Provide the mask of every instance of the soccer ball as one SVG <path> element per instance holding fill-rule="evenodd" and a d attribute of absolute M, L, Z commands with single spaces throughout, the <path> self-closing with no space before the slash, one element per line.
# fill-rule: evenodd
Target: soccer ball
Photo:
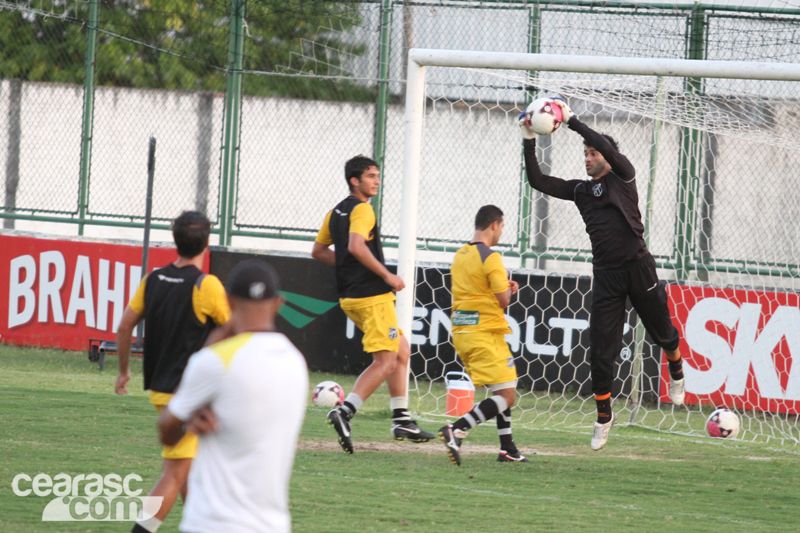
<path fill-rule="evenodd" d="M 738 433 L 740 426 L 740 422 L 738 416 L 732 411 L 726 408 L 721 408 L 712 412 L 707 421 L 706 428 L 710 437 L 735 438 Z"/>
<path fill-rule="evenodd" d="M 539 135 L 549 135 L 558 129 L 562 122 L 562 116 L 561 107 L 556 104 L 550 98 L 540 98 L 531 102 L 526 110 L 525 117 L 526 124 L 530 130 Z"/>
<path fill-rule="evenodd" d="M 312 403 L 318 407 L 335 407 L 341 405 L 344 401 L 344 392 L 340 385 L 333 381 L 324 381 L 315 386 L 312 393 Z"/>

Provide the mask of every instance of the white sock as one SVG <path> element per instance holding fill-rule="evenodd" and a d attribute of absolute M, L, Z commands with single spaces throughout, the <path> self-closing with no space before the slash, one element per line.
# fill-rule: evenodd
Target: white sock
<path fill-rule="evenodd" d="M 163 522 L 155 517 L 152 517 L 147 519 L 137 519 L 136 523 L 151 533 L 156 533 Z"/>
<path fill-rule="evenodd" d="M 409 401 L 408 396 L 402 396 L 398 397 L 390 397 L 390 409 L 394 410 L 395 409 L 408 409 Z"/>
<path fill-rule="evenodd" d="M 503 413 L 508 407 L 507 400 L 502 396 L 498 395 L 494 395 L 490 398 L 497 404 L 499 413 Z"/>
<path fill-rule="evenodd" d="M 363 401 L 356 393 L 350 392 L 345 399 L 345 401 L 353 405 L 355 409 L 359 409 L 362 405 Z"/>

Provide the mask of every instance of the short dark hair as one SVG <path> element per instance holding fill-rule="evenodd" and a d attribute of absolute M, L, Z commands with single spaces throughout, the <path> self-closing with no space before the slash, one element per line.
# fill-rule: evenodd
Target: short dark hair
<path fill-rule="evenodd" d="M 345 167 L 345 176 L 348 188 L 353 189 L 349 179 L 354 177 L 360 179 L 365 170 L 372 166 L 379 168 L 376 161 L 363 155 L 357 155 L 346 162 Z"/>
<path fill-rule="evenodd" d="M 493 205 L 485 205 L 480 208 L 475 218 L 475 230 L 485 230 L 495 222 L 502 221 L 504 215 L 501 209 Z"/>
<path fill-rule="evenodd" d="M 603 133 L 604 134 L 601 134 L 611 145 L 614 149 L 614 150 L 618 152 L 619 150 L 618 144 L 616 140 L 611 136 L 607 134 Z M 593 148 L 597 148 L 588 143 L 585 139 L 583 144 L 587 147 Z"/>
<path fill-rule="evenodd" d="M 203 252 L 208 244 L 211 226 L 209 219 L 202 213 L 195 211 L 185 211 L 172 221 L 172 229 L 174 241 L 176 245 L 178 254 L 182 257 L 191 258 L 196 256 Z"/>

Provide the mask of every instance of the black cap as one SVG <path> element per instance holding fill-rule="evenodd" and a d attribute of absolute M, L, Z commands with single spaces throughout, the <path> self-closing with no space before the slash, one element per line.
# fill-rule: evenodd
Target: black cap
<path fill-rule="evenodd" d="M 276 297 L 280 288 L 277 274 L 274 268 L 266 262 L 255 259 L 250 259 L 237 264 L 228 276 L 226 283 L 226 290 L 229 295 L 239 298 L 250 300 L 268 300 Z"/>

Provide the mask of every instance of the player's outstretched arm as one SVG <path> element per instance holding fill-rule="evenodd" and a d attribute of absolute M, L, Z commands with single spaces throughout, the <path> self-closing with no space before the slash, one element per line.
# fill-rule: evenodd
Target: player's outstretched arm
<path fill-rule="evenodd" d="M 535 139 L 529 138 L 524 138 L 523 143 L 526 172 L 529 185 L 534 189 L 557 198 L 567 200 L 574 200 L 574 190 L 579 180 L 568 181 L 556 177 L 544 175 L 541 171 L 536 154 L 536 143 Z"/>
<path fill-rule="evenodd" d="M 617 175 L 624 180 L 629 181 L 635 177 L 635 169 L 626 156 L 622 154 L 601 134 L 597 132 L 579 120 L 563 99 L 559 98 L 554 100 L 562 109 L 562 115 L 569 128 L 578 133 L 583 137 L 587 144 L 600 152 Z"/>

